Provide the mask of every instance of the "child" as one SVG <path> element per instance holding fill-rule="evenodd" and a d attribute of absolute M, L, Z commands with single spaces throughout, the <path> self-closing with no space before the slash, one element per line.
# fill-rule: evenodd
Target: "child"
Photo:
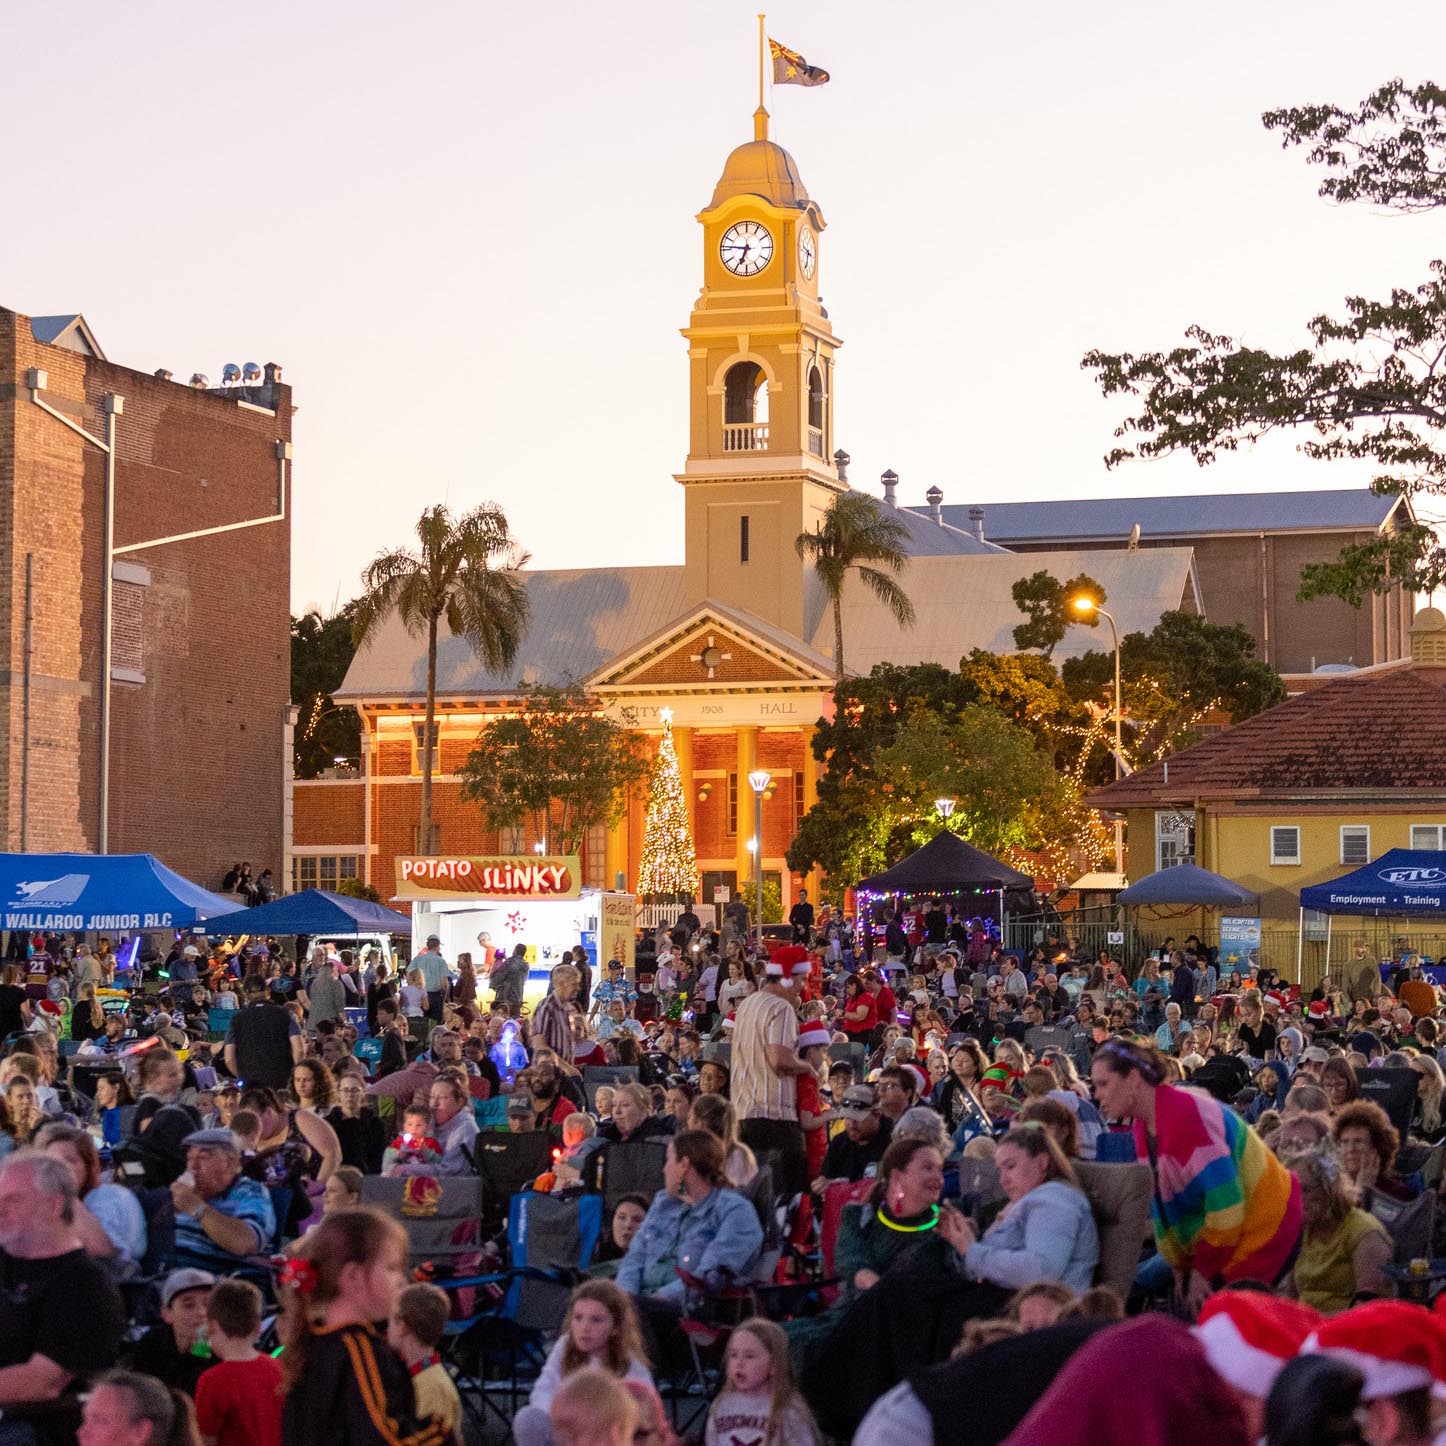
<path fill-rule="evenodd" d="M 260 1117 L 253 1110 L 235 1109 L 231 1115 L 230 1126 L 233 1133 L 237 1136 L 243 1156 L 255 1154 L 260 1140 L 262 1127 Z"/>
<path fill-rule="evenodd" d="M 378 1334 L 373 1323 L 390 1318 L 403 1286 L 407 1239 L 401 1227 L 377 1210 L 363 1208 L 332 1213 L 295 1245 L 279 1276 L 284 1349 L 281 1361 L 286 1391 L 282 1420 L 282 1446 L 446 1446 L 449 1437 L 444 1422 L 419 1422 L 408 1368 Z"/>
<path fill-rule="evenodd" d="M 418 1417 L 440 1419 L 456 1442 L 461 1440 L 462 1406 L 456 1387 L 442 1363 L 437 1348 L 451 1313 L 451 1302 L 444 1291 L 431 1284 L 414 1284 L 403 1290 L 388 1326 L 387 1341 L 407 1365 L 411 1373 Z"/>
<path fill-rule="evenodd" d="M 432 1133 L 433 1128 L 432 1117 L 425 1107 L 414 1105 L 405 1109 L 402 1116 L 402 1130 L 383 1153 L 382 1172 L 384 1176 L 391 1177 L 403 1174 L 403 1166 L 411 1164 L 436 1164 L 442 1159 L 442 1148 Z"/>
<path fill-rule="evenodd" d="M 400 1000 L 403 1016 L 409 1023 L 414 1020 L 419 1021 L 424 1017 L 427 1001 L 427 993 L 423 976 L 420 969 L 411 969 L 406 976 L 406 981 L 400 991 Z"/>
<path fill-rule="evenodd" d="M 762 1446 L 817 1446 L 819 1437 L 810 1412 L 794 1385 L 790 1368 L 787 1336 L 777 1324 L 762 1318 L 751 1318 L 733 1329 L 727 1345 L 725 1389 L 717 1396 L 709 1413 L 704 1446 L 732 1446 L 744 1442 L 758 1442 Z"/>
<path fill-rule="evenodd" d="M 799 1034 L 798 1045 L 800 1056 L 812 1072 L 796 1076 L 798 1119 L 803 1132 L 809 1181 L 817 1179 L 822 1175 L 823 1163 L 828 1144 L 828 1126 L 834 1115 L 822 1106 L 820 1090 L 820 1074 L 827 1066 L 831 1036 L 826 1028 L 816 1025 L 804 1028 Z"/>
<path fill-rule="evenodd" d="M 616 1379 L 652 1383 L 635 1307 L 630 1297 L 610 1280 L 589 1280 L 580 1285 L 571 1295 L 561 1336 L 552 1348 L 531 1393 L 528 1405 L 519 1411 L 513 1421 L 513 1435 L 517 1446 L 553 1446 L 555 1438 L 548 1414 L 562 1382 L 590 1366 Z"/>
<path fill-rule="evenodd" d="M 837 1135 L 844 1132 L 847 1122 L 838 1112 L 838 1107 L 842 1101 L 844 1092 L 855 1083 L 852 1065 L 847 1061 L 837 1061 L 830 1066 L 828 1077 L 829 1095 L 832 1117 L 827 1132 L 830 1140 Z"/>
<path fill-rule="evenodd" d="M 254 1343 L 262 1317 L 262 1296 L 254 1284 L 237 1279 L 218 1281 L 208 1296 L 206 1308 L 208 1339 L 216 1363 L 203 1373 L 194 1392 L 201 1433 L 218 1446 L 280 1446 L 282 1415 L 282 1374 L 278 1361 L 256 1350 Z"/>
<path fill-rule="evenodd" d="M 559 1389 L 551 1410 L 549 1429 L 556 1427 L 556 1439 L 570 1446 L 633 1446 L 647 1426 L 639 1404 L 622 1383 L 603 1372 L 590 1368 L 584 1368 L 568 1378 Z"/>

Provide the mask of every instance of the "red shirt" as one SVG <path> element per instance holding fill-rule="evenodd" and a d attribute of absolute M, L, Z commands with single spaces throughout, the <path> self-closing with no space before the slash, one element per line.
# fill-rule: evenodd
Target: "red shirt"
<path fill-rule="evenodd" d="M 842 1030 L 852 1038 L 865 1039 L 871 1034 L 878 1024 L 878 1015 L 874 998 L 866 989 L 843 1005 L 845 1012 L 855 1010 L 862 1004 L 867 1011 L 862 1021 L 844 1017 L 841 1023 Z"/>
<path fill-rule="evenodd" d="M 204 1436 L 215 1438 L 219 1446 L 280 1446 L 283 1396 L 281 1368 L 278 1362 L 265 1353 L 250 1361 L 218 1362 L 203 1372 L 196 1387 L 195 1401 L 200 1429 Z"/>
<path fill-rule="evenodd" d="M 828 1126 L 824 1125 L 817 1129 L 803 1132 L 808 1170 L 808 1177 L 811 1181 L 821 1176 L 828 1143 Z M 812 1073 L 795 1077 L 797 1106 L 801 1117 L 804 1110 L 816 1116 L 824 1112 L 817 1078 Z"/>
<path fill-rule="evenodd" d="M 878 1020 L 885 1025 L 897 1023 L 897 999 L 895 993 L 888 985 L 883 984 L 874 999 Z"/>

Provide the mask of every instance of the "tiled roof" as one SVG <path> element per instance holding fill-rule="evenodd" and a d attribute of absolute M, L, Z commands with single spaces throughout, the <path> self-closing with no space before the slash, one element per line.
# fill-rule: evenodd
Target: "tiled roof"
<path fill-rule="evenodd" d="M 1005 546 L 1026 542 L 1116 540 L 1123 543 L 1137 522 L 1147 538 L 1179 538 L 1235 532 L 1348 529 L 1373 531 L 1382 526 L 1402 499 L 1379 496 L 1366 487 L 1240 494 L 1183 494 L 1157 497 L 945 504 L 942 509 L 943 520 L 960 528 L 968 527 L 971 506 L 983 507 L 985 539 Z M 926 507 L 909 509 L 927 515 Z"/>
<path fill-rule="evenodd" d="M 1096 807 L 1113 808 L 1191 802 L 1198 799 L 1276 797 L 1321 790 L 1446 789 L 1446 669 L 1410 667 L 1359 677 L 1342 677 L 1297 696 L 1169 758 L 1092 792 L 1088 801 Z"/>

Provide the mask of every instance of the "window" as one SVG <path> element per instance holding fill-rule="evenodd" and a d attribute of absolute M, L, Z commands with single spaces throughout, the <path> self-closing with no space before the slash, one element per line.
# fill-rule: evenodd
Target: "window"
<path fill-rule="evenodd" d="M 420 774 L 423 767 L 423 755 L 426 727 L 425 723 L 418 723 L 413 725 L 415 747 L 412 763 L 412 773 Z M 434 775 L 438 770 L 439 756 L 439 723 L 434 721 L 432 728 L 432 762 Z"/>
<path fill-rule="evenodd" d="M 1426 824 L 1424 825 L 1412 825 L 1410 831 L 1410 849 L 1415 850 L 1437 851 L 1446 850 L 1446 825 Z"/>
<path fill-rule="evenodd" d="M 292 856 L 292 892 L 315 888 L 334 892 L 340 883 L 348 879 L 360 877 L 360 856 L 355 854 L 310 855 Z"/>
<path fill-rule="evenodd" d="M 736 836 L 738 831 L 738 773 L 729 771 L 727 778 L 727 803 L 725 832 L 727 836 Z"/>
<path fill-rule="evenodd" d="M 750 451 L 766 449 L 768 444 L 768 388 L 766 376 L 757 363 L 741 361 L 731 367 L 724 378 L 724 410 L 723 443 L 725 451 Z"/>
<path fill-rule="evenodd" d="M 1195 818 L 1192 812 L 1157 812 L 1155 816 L 1156 842 L 1156 866 L 1159 871 L 1173 866 L 1194 862 L 1195 852 Z"/>
<path fill-rule="evenodd" d="M 1370 827 L 1365 825 L 1348 825 L 1340 827 L 1340 862 L 1344 865 L 1360 865 L 1370 861 Z"/>
<path fill-rule="evenodd" d="M 1299 865 L 1301 861 L 1300 854 L 1300 829 L 1296 826 L 1272 826 L 1270 832 L 1270 864 L 1275 865 Z"/>
<path fill-rule="evenodd" d="M 805 812 L 804 772 L 800 769 L 792 775 L 793 790 L 794 825 L 796 829 Z"/>
<path fill-rule="evenodd" d="M 740 562 L 747 563 L 750 559 L 750 520 L 748 515 L 741 515 L 740 520 Z"/>
<path fill-rule="evenodd" d="M 506 856 L 520 856 L 525 850 L 525 825 L 520 824 L 501 827 L 498 837 L 499 853 Z"/>
<path fill-rule="evenodd" d="M 611 888 L 615 881 L 605 878 L 606 864 L 606 846 L 608 831 L 605 827 L 598 825 L 588 829 L 585 837 L 583 862 L 585 878 L 602 882 L 605 887 Z"/>

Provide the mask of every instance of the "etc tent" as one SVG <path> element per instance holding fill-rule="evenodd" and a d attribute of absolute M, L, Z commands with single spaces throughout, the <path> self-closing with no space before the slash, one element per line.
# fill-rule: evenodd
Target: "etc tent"
<path fill-rule="evenodd" d="M 268 935 L 333 935 L 348 937 L 359 934 L 411 934 L 411 921 L 409 917 L 374 902 L 313 888 L 262 905 L 243 909 L 224 921 L 231 931 Z"/>
<path fill-rule="evenodd" d="M 58 854 L 0 854 L 0 900 L 6 930 L 43 930 L 121 932 L 192 927 L 237 911 L 237 902 L 198 887 L 148 854 L 120 855 Z"/>
<path fill-rule="evenodd" d="M 948 830 L 941 830 L 932 840 L 888 870 L 865 879 L 857 886 L 860 894 L 938 895 L 974 892 L 998 892 L 1000 896 L 1000 919 L 1004 919 L 1004 892 L 1011 890 L 1033 891 L 1033 879 L 975 848 Z"/>
<path fill-rule="evenodd" d="M 1327 914 L 1326 958 L 1329 963 L 1332 919 L 1337 914 L 1360 916 L 1424 916 L 1446 914 L 1446 852 L 1396 849 L 1338 879 L 1303 889 L 1300 894 L 1300 920 L 1298 938 L 1298 971 L 1303 948 L 1304 912 L 1309 909 Z"/>
<path fill-rule="evenodd" d="M 1182 864 L 1157 871 L 1119 893 L 1115 899 L 1118 904 L 1129 906 L 1174 905 L 1190 905 L 1230 909 L 1257 905 L 1256 895 L 1220 875 L 1191 864 Z"/>

